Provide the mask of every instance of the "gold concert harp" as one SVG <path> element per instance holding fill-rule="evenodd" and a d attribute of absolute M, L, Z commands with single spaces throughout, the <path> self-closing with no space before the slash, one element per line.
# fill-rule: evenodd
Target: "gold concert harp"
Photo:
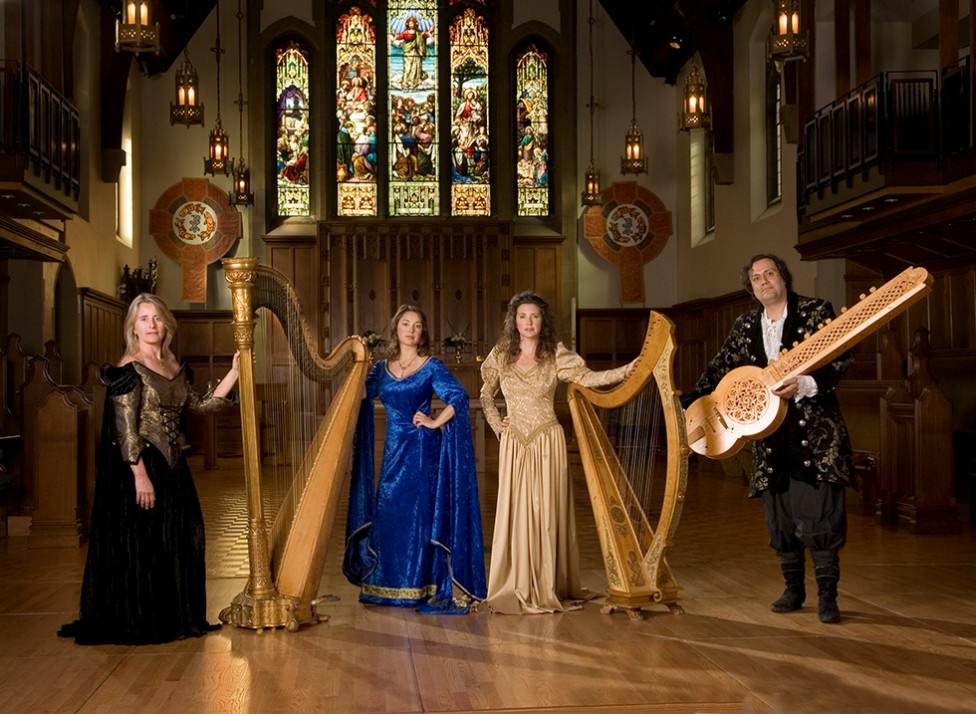
<path fill-rule="evenodd" d="M 672 370 L 675 347 L 673 322 L 657 312 L 651 312 L 646 336 L 632 375 L 611 390 L 596 390 L 572 384 L 567 392 L 608 580 L 608 593 L 604 613 L 624 608 L 632 619 L 640 618 L 642 606 L 662 602 L 675 612 L 682 611 L 677 602 L 679 589 L 665 558 L 677 527 L 685 497 L 689 453 L 680 404 L 673 381 Z"/>
<path fill-rule="evenodd" d="M 232 293 L 235 343 L 239 351 L 239 380 L 248 516 L 249 577 L 245 588 L 220 615 L 221 621 L 241 627 L 259 629 L 283 626 L 294 632 L 302 624 L 320 621 L 314 607 L 336 510 L 351 455 L 353 438 L 368 367 L 366 349 L 358 339 L 348 338 L 324 359 L 318 355 L 295 291 L 280 273 L 258 264 L 256 257 L 223 259 L 226 280 Z M 253 359 L 255 312 L 259 307 L 268 309 L 279 318 L 294 360 L 309 383 L 329 393 L 332 398 L 311 439 L 311 447 L 291 462 L 296 478 L 283 500 L 271 529 L 266 524 L 262 488 L 262 463 Z"/>
<path fill-rule="evenodd" d="M 747 441 L 765 437 L 777 429 L 786 415 L 786 402 L 771 393 L 789 378 L 809 373 L 828 363 L 930 293 L 932 278 L 924 268 L 909 268 L 879 288 L 873 288 L 868 296 L 861 295 L 861 300 L 851 308 L 843 310 L 840 316 L 826 324 L 771 362 L 767 367 L 745 366 L 733 369 L 720 381 L 713 392 L 698 399 L 690 405 L 685 414 L 686 431 L 690 448 L 698 454 L 715 459 L 728 458 L 740 451 Z"/>

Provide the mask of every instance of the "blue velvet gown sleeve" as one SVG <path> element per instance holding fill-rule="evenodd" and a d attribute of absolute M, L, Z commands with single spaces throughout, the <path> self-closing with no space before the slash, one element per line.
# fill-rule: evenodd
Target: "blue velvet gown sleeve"
<path fill-rule="evenodd" d="M 431 603 L 421 607 L 421 611 L 452 613 L 466 613 L 471 602 L 484 599 L 487 595 L 481 520 L 468 397 L 464 388 L 441 362 L 432 359 L 434 393 L 446 404 L 454 408 L 454 417 L 444 425 L 434 502 L 431 542 L 434 547 L 433 570 L 437 579 L 437 592 Z"/>
<path fill-rule="evenodd" d="M 376 567 L 377 557 L 369 545 L 369 531 L 373 520 L 375 471 L 373 456 L 375 431 L 372 403 L 377 394 L 379 377 L 386 361 L 380 361 L 374 365 L 366 380 L 366 395 L 361 404 L 354 441 L 350 496 L 346 534 L 346 544 L 343 563 L 343 573 L 352 584 L 360 585 Z"/>

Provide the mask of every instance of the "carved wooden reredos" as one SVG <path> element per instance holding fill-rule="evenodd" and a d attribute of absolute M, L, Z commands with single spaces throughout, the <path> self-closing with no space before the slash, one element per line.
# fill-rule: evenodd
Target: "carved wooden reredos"
<path fill-rule="evenodd" d="M 463 331 L 467 340 L 464 350 L 465 362 L 488 352 L 498 336 L 511 290 L 512 235 L 510 223 L 493 221 L 476 222 L 444 221 L 390 221 L 350 222 L 321 222 L 318 226 L 318 276 L 307 276 L 320 286 L 316 317 L 321 349 L 327 352 L 348 335 L 374 331 L 382 334 L 399 304 L 416 304 L 427 313 L 434 354 L 444 354 L 444 338 Z M 301 272 L 293 257 L 294 268 L 284 273 Z M 272 249 L 270 262 L 274 265 L 276 251 Z M 306 303 L 308 314 L 313 312 L 311 304 Z M 278 262 L 287 262 L 283 254 Z"/>

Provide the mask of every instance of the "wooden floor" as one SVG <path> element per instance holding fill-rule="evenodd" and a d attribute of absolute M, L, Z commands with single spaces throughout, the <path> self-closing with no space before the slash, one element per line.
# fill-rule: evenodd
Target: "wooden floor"
<path fill-rule="evenodd" d="M 849 545 L 842 554 L 841 605 L 844 618 L 840 625 L 818 624 L 812 603 L 797 613 L 774 615 L 767 606 L 782 590 L 777 564 L 765 541 L 760 502 L 747 500 L 738 480 L 694 473 L 670 564 L 683 592 L 684 615 L 655 608 L 641 622 L 602 614 L 597 600 L 578 612 L 523 617 L 495 615 L 423 616 L 409 610 L 361 606 L 338 570 L 338 543 L 335 538 L 322 588 L 336 597 L 320 607 L 331 621 L 293 633 L 279 630 L 262 634 L 226 628 L 198 640 L 135 648 L 118 646 L 82 647 L 54 636 L 58 626 L 76 615 L 84 550 L 28 550 L 24 538 L 0 539 L 0 712 L 401 712 L 616 712 L 976 712 L 976 538 L 970 529 L 958 536 L 917 536 L 877 525 L 851 508 Z M 245 569 L 243 489 L 239 463 L 223 461 L 220 471 L 205 472 L 193 462 L 208 527 L 209 612 L 212 620 L 242 586 Z M 576 489 L 586 586 L 599 591 L 605 579 L 583 489 Z M 490 543 L 491 509 L 487 508 L 486 531 Z M 495 501 L 488 483 L 488 505 Z"/>

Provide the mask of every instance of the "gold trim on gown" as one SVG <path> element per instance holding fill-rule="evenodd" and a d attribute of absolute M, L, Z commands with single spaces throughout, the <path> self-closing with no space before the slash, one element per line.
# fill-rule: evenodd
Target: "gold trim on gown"
<path fill-rule="evenodd" d="M 499 487 L 489 573 L 487 602 L 492 612 L 514 614 L 559 612 L 578 608 L 582 597 L 571 479 L 569 475 L 565 434 L 555 415 L 554 398 L 558 382 L 574 382 L 591 388 L 612 385 L 624 378 L 626 367 L 599 372 L 589 370 L 580 356 L 559 343 L 555 360 L 540 363 L 524 371 L 493 349 L 481 366 L 483 381 L 481 400 L 486 419 L 499 440 Z M 509 426 L 504 429 L 494 398 L 500 388 L 506 403 Z"/>

